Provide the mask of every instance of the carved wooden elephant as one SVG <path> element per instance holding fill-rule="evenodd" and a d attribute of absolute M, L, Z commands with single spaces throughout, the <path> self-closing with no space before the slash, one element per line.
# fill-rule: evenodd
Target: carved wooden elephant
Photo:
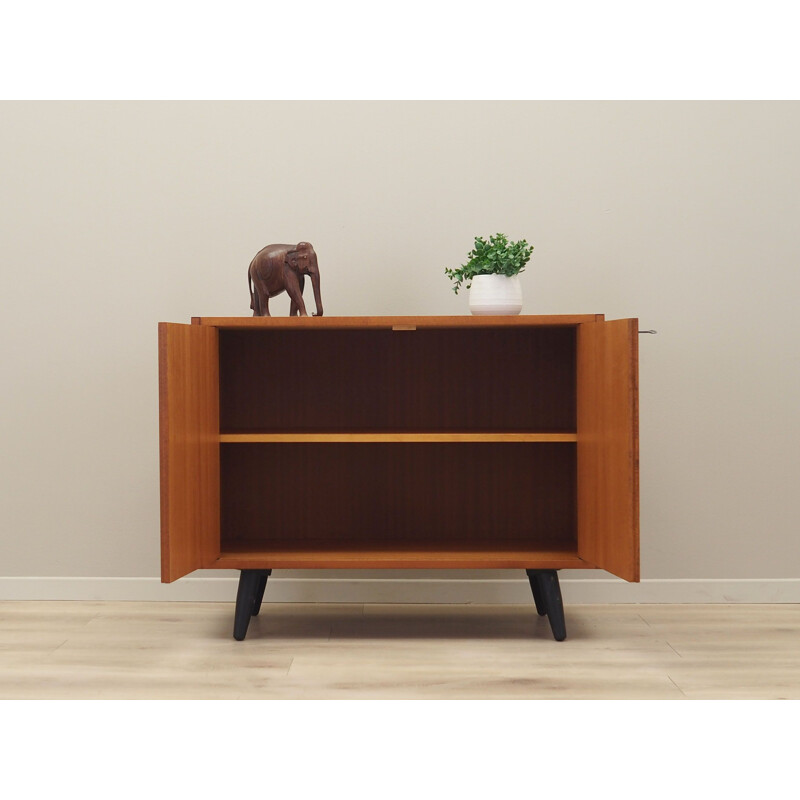
<path fill-rule="evenodd" d="M 316 307 L 315 316 L 323 316 L 323 310 L 320 292 L 320 280 L 316 252 L 309 242 L 301 242 L 296 245 L 282 244 L 272 244 L 265 247 L 256 254 L 249 266 L 248 278 L 253 316 L 269 316 L 268 299 L 286 291 L 291 299 L 290 316 L 308 316 L 302 296 L 306 274 L 311 277 Z"/>

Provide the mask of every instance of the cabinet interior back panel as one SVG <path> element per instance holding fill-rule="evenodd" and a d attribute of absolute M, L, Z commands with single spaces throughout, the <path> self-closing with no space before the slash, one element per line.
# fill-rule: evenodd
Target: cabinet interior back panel
<path fill-rule="evenodd" d="M 536 328 L 380 330 L 220 330 L 220 427 L 222 432 L 415 431 L 513 431 L 574 432 L 576 423 L 575 330 L 574 326 Z"/>
<path fill-rule="evenodd" d="M 576 545 L 576 444 L 570 443 L 456 443 L 262 444 L 221 444 L 221 549 L 240 546 L 297 550 L 305 548 L 419 549 L 430 548 L 480 549 L 529 548 L 575 549 Z"/>

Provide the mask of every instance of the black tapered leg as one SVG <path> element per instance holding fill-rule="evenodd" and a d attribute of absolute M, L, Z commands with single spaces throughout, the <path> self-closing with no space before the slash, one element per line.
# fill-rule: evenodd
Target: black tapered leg
<path fill-rule="evenodd" d="M 533 570 L 526 570 L 533 596 L 537 612 L 541 616 L 547 614 L 538 578 L 537 571 Z"/>
<path fill-rule="evenodd" d="M 257 616 L 260 610 L 268 578 L 271 574 L 271 570 L 264 570 L 260 571 L 254 599 L 254 603 L 252 611 L 252 616 Z"/>
<path fill-rule="evenodd" d="M 552 632 L 556 641 L 563 641 L 566 637 L 566 628 L 562 597 L 556 570 L 545 570 L 540 573 L 539 579 Z"/>
<path fill-rule="evenodd" d="M 526 570 L 533 593 L 536 606 L 540 615 L 546 612 L 555 641 L 563 641 L 566 637 L 566 631 L 564 609 L 558 577 L 556 570 Z"/>
<path fill-rule="evenodd" d="M 234 638 L 239 641 L 243 640 L 246 635 L 253 609 L 262 571 L 258 570 L 241 570 L 236 600 L 234 626 Z"/>

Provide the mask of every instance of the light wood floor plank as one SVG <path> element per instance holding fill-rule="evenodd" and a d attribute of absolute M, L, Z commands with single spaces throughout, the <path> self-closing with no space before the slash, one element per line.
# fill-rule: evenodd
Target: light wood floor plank
<path fill-rule="evenodd" d="M 129 603 L 0 601 L 0 698 L 5 699 L 292 699 L 367 698 L 558 699 L 800 699 L 800 605 L 591 605 L 566 607 L 568 640 L 555 643 L 546 621 L 530 606 L 339 604 L 265 604 L 243 643 L 232 640 L 233 603 Z"/>

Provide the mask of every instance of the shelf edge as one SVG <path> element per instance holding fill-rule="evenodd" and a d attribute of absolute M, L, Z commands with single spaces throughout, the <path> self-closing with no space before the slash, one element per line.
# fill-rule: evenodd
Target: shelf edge
<path fill-rule="evenodd" d="M 591 569 L 596 567 L 573 553 L 540 551 L 518 552 L 487 551 L 482 553 L 453 551 L 449 552 L 427 553 L 423 551 L 387 552 L 363 550 L 357 551 L 273 551 L 266 550 L 249 552 L 222 552 L 212 567 L 220 569 L 537 569 Z"/>
<path fill-rule="evenodd" d="M 577 442 L 577 433 L 221 433 L 219 437 L 219 443 L 416 443 L 506 443 L 514 443 Z"/>

